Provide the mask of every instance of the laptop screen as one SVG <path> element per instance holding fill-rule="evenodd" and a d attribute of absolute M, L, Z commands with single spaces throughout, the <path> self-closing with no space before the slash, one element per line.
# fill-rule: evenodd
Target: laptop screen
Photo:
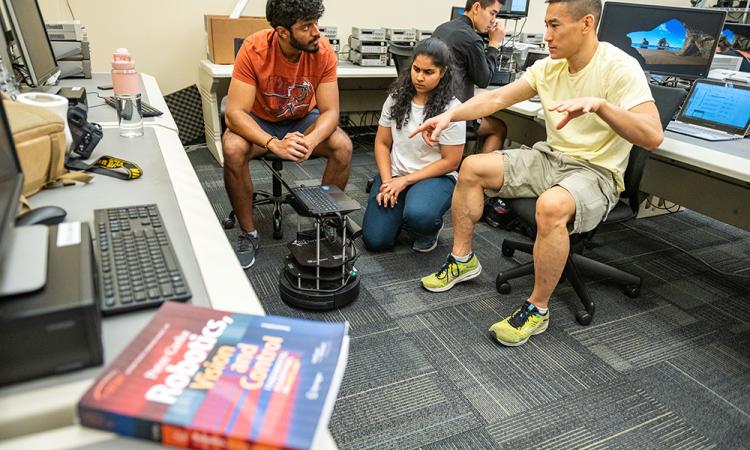
<path fill-rule="evenodd" d="M 680 114 L 679 120 L 739 135 L 745 134 L 750 126 L 750 86 L 703 80 L 699 80 L 695 84 Z"/>

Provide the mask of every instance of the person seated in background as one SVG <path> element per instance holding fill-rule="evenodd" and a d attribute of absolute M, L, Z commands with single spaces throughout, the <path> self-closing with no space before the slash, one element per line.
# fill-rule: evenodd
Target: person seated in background
<path fill-rule="evenodd" d="M 443 216 L 450 206 L 458 168 L 464 149 L 466 127 L 465 122 L 456 122 L 447 127 L 435 144 L 427 144 L 420 135 L 410 139 L 409 135 L 425 120 L 435 116 L 461 103 L 454 97 L 450 50 L 445 43 L 435 38 L 429 38 L 419 43 L 415 49 L 408 70 L 403 72 L 390 88 L 389 96 L 383 106 L 374 146 L 375 157 L 379 173 L 374 180 L 363 222 L 363 241 L 370 251 L 380 251 L 392 248 L 402 227 L 412 232 L 416 237 L 412 249 L 421 252 L 429 252 L 436 247 L 439 233 L 443 226 Z"/>
<path fill-rule="evenodd" d="M 249 268 L 254 263 L 259 241 L 252 210 L 253 186 L 248 165 L 250 160 L 270 152 L 286 160 L 297 162 L 304 161 L 312 155 L 322 156 L 328 159 L 321 183 L 335 185 L 344 190 L 348 180 L 352 149 L 351 141 L 344 131 L 337 127 L 339 116 L 339 97 L 336 72 L 337 58 L 328 40 L 321 37 L 317 22 L 325 10 L 321 0 L 268 0 L 266 7 L 266 18 L 273 28 L 256 32 L 245 40 L 237 56 L 229 89 L 225 118 L 227 127 L 222 139 L 224 162 L 224 181 L 229 198 L 241 228 L 238 239 L 236 253 L 243 268 Z"/>
<path fill-rule="evenodd" d="M 500 60 L 499 48 L 505 36 L 505 30 L 503 24 L 497 20 L 496 16 L 500 10 L 501 0 L 467 0 L 463 15 L 455 19 L 438 26 L 431 36 L 443 40 L 451 50 L 456 72 L 454 76 L 457 84 L 456 96 L 462 103 L 474 96 L 474 85 L 485 89 L 492 79 Z M 478 136 L 485 138 L 480 152 L 485 153 L 501 149 L 507 135 L 507 128 L 503 120 L 490 116 L 471 121 L 466 124 L 473 128 Z M 478 33 L 489 33 L 489 42 L 485 49 L 484 41 Z"/>
<path fill-rule="evenodd" d="M 602 11 L 601 0 L 547 0 L 545 40 L 551 57 L 536 62 L 521 79 L 499 89 L 482 94 L 447 112 L 426 121 L 412 133 L 422 133 L 427 143 L 435 141 L 453 121 L 462 121 L 487 115 L 538 94 L 545 106 L 547 141 L 528 147 L 466 157 L 462 165 L 452 201 L 452 220 L 454 235 L 452 253 L 439 271 L 421 279 L 422 286 L 429 291 L 441 292 L 481 274 L 481 265 L 472 250 L 472 236 L 475 223 L 482 215 L 484 190 L 492 190 L 501 198 L 536 197 L 536 237 L 533 250 L 534 270 L 534 286 L 529 298 L 509 316 L 491 326 L 490 332 L 497 341 L 507 346 L 517 346 L 547 329 L 549 321 L 548 305 L 552 292 L 559 281 L 569 253 L 569 233 L 582 233 L 594 229 L 615 205 L 624 186 L 623 177 L 633 143 L 652 151 L 663 141 L 663 133 L 659 117 L 645 74 L 636 60 L 612 45 L 597 39 L 596 26 Z"/>
<path fill-rule="evenodd" d="M 733 48 L 731 43 L 725 35 L 721 35 L 718 44 L 716 48 L 716 53 L 723 55 L 734 56 L 742 58 L 742 62 L 739 70 L 743 72 L 750 72 L 750 52 L 743 51 Z"/>

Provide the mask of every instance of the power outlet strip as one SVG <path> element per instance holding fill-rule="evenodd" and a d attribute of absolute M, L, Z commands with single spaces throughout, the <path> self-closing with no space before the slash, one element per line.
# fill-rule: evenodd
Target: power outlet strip
<path fill-rule="evenodd" d="M 650 195 L 640 204 L 638 213 L 636 216 L 637 219 L 657 216 L 680 211 L 684 208 L 653 195 Z"/>

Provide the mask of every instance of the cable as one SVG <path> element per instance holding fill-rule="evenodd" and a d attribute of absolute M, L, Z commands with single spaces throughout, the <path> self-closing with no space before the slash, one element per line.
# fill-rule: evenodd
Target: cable
<path fill-rule="evenodd" d="M 73 20 L 76 20 L 75 14 L 74 14 L 70 4 L 70 0 L 66 0 L 66 3 L 71 16 Z"/>
<path fill-rule="evenodd" d="M 732 273 L 724 272 L 714 267 L 709 263 L 703 259 L 693 254 L 673 243 L 653 233 L 635 228 L 623 222 L 621 225 L 630 230 L 642 235 L 666 244 L 697 261 L 705 266 L 711 271 L 721 276 L 745 279 L 750 279 L 750 274 L 745 275 L 745 274 Z"/>
<path fill-rule="evenodd" d="M 666 201 L 660 198 L 660 203 L 664 203 L 664 206 L 660 206 L 652 202 L 653 196 L 648 196 L 646 200 L 647 204 L 646 205 L 647 209 L 649 207 L 654 209 L 663 210 L 671 213 L 675 212 L 679 212 L 681 206 L 675 203 L 671 202 L 672 206 L 666 206 Z M 677 209 L 672 209 L 675 208 Z"/>
<path fill-rule="evenodd" d="M 104 97 L 100 96 L 98 92 L 94 91 L 92 91 L 87 93 L 87 97 L 89 95 L 97 95 L 95 96 L 103 101 L 103 102 L 99 104 L 91 106 L 88 106 L 88 109 L 90 109 L 106 105 L 106 101 L 105 101 Z"/>

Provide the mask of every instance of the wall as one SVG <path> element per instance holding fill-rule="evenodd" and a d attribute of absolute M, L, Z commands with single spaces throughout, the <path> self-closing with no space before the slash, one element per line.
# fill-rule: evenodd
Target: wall
<path fill-rule="evenodd" d="M 112 50 L 126 46 L 135 56 L 138 70 L 149 73 L 157 78 L 164 93 L 169 93 L 197 82 L 197 65 L 199 60 L 206 58 L 206 37 L 203 24 L 203 14 L 229 14 L 236 0 L 129 0 L 115 3 L 111 0 L 66 0 L 38 0 L 45 20 L 71 20 L 68 3 L 75 17 L 87 27 L 92 55 L 93 71 L 109 71 Z M 451 6 L 463 4 L 465 0 L 325 0 L 326 12 L 320 24 L 338 26 L 340 39 L 344 42 L 353 26 L 383 26 L 431 29 L 448 19 Z M 544 29 L 543 20 L 546 7 L 543 0 L 531 0 L 530 12 L 524 31 L 541 33 Z M 264 15 L 265 0 L 250 0 L 244 15 Z M 659 5 L 690 6 L 689 0 L 658 0 Z M 626 0 L 636 4 L 635 0 Z"/>

